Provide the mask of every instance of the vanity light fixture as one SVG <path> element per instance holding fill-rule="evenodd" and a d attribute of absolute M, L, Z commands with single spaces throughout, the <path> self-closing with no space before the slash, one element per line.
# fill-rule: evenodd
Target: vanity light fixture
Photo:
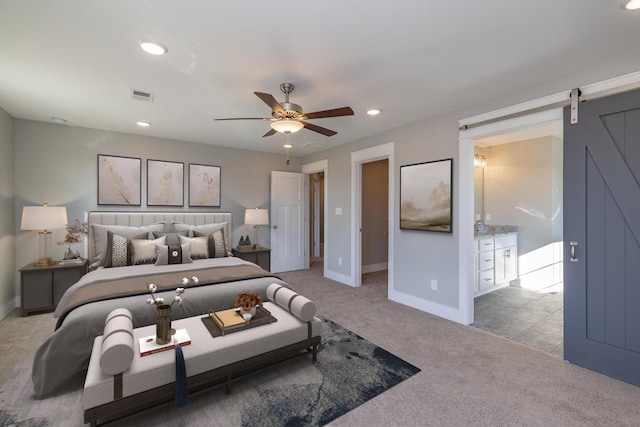
<path fill-rule="evenodd" d="M 379 114 L 380 114 L 381 110 L 379 109 L 370 109 L 366 111 L 367 114 L 371 116 L 375 116 Z"/>
<path fill-rule="evenodd" d="M 160 56 L 166 54 L 168 50 L 166 46 L 156 42 L 142 41 L 138 43 L 142 49 L 149 54 L 156 56 Z"/>
<path fill-rule="evenodd" d="M 484 155 L 478 154 L 474 154 L 474 166 L 477 167 L 485 167 L 486 165 L 486 159 Z"/>
<path fill-rule="evenodd" d="M 624 3 L 624 8 L 628 10 L 636 10 L 640 9 L 640 0 L 629 0 Z"/>
<path fill-rule="evenodd" d="M 142 121 L 137 121 L 136 124 L 141 127 L 150 127 L 151 125 L 151 123 L 150 122 Z"/>
<path fill-rule="evenodd" d="M 278 132 L 287 134 L 294 133 L 300 130 L 304 127 L 303 123 L 296 120 L 288 119 L 284 118 L 271 123 L 270 127 Z"/>

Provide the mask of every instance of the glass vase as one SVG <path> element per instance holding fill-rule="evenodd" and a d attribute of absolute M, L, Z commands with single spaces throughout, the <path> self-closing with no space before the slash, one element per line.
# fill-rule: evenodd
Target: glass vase
<path fill-rule="evenodd" d="M 171 340 L 171 305 L 160 305 L 157 307 L 156 328 L 156 343 L 161 345 L 168 344 Z"/>

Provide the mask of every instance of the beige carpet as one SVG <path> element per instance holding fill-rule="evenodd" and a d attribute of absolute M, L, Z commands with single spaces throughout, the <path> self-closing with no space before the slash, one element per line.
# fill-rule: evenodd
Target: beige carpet
<path fill-rule="evenodd" d="M 316 264 L 311 270 L 279 274 L 301 293 L 314 300 L 318 306 L 318 312 L 418 367 L 422 371 L 331 423 L 333 426 L 640 426 L 640 388 L 601 375 L 566 363 L 561 358 L 487 333 L 478 329 L 459 325 L 387 300 L 387 285 L 373 273 L 364 278 L 362 288 L 352 288 L 321 277 L 321 264 Z M 36 344 L 54 325 L 51 313 L 22 318 L 15 312 L 0 323 L 1 343 L 0 382 L 4 379 L 17 360 L 33 352 Z"/>

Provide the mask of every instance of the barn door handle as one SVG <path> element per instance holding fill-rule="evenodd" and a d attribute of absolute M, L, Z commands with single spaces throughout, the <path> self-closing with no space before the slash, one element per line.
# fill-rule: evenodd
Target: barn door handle
<path fill-rule="evenodd" d="M 570 261 L 573 262 L 578 262 L 578 259 L 576 255 L 576 247 L 578 246 L 578 242 L 574 241 L 571 241 L 570 244 Z"/>

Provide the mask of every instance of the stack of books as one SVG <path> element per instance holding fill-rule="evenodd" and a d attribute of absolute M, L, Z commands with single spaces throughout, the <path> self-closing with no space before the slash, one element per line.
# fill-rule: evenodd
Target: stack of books
<path fill-rule="evenodd" d="M 64 259 L 59 261 L 59 264 L 64 265 L 83 264 L 85 261 L 86 260 L 82 258 L 78 258 L 76 259 Z"/>

